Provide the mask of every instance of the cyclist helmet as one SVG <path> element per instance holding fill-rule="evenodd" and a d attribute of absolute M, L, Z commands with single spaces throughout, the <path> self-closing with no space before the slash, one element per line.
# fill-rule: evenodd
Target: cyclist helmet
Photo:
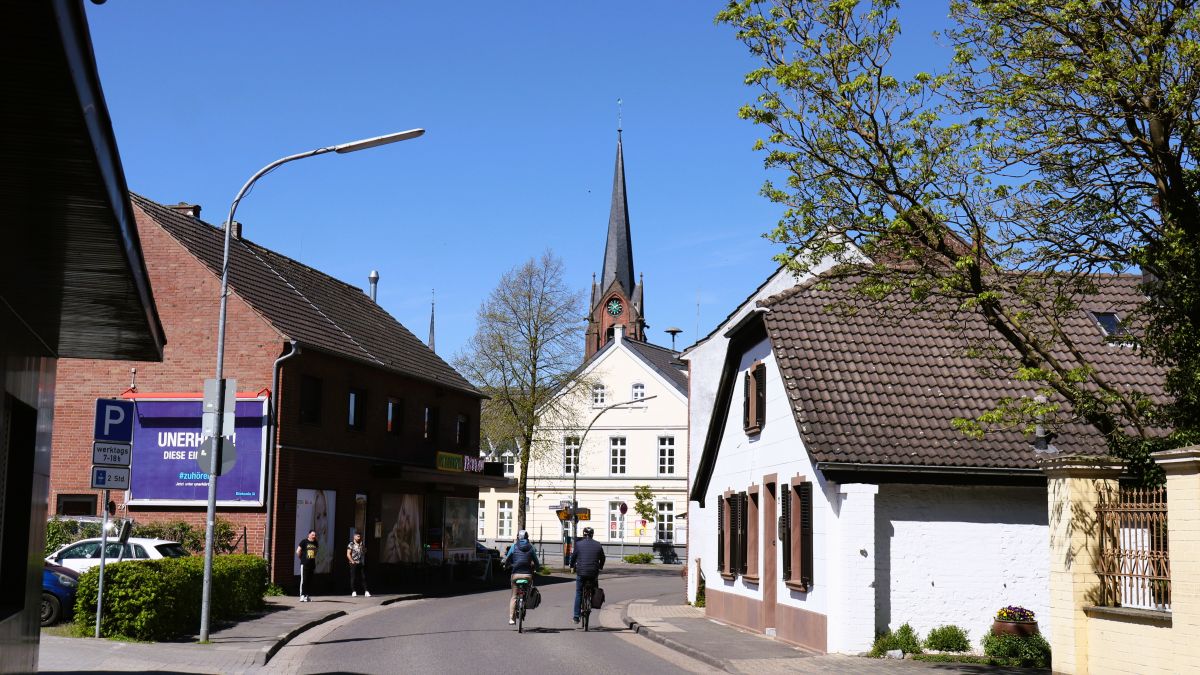
<path fill-rule="evenodd" d="M 520 540 L 528 540 L 528 532 L 525 530 L 521 530 L 518 532 L 517 539 Z"/>
<path fill-rule="evenodd" d="M 585 527 L 583 530 L 583 535 L 589 538 L 593 537 L 594 531 L 592 527 Z"/>

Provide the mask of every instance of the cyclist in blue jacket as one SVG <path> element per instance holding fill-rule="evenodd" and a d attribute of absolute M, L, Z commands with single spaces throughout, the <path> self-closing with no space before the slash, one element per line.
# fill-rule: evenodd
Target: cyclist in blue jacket
<path fill-rule="evenodd" d="M 534 573 L 540 566 L 540 562 L 532 545 L 528 539 L 528 534 L 526 530 L 520 530 L 517 536 L 517 541 L 511 546 L 503 563 L 511 568 L 511 576 L 510 583 L 512 591 L 508 611 L 510 625 L 516 623 L 516 599 L 517 579 L 529 579 L 531 588 Z"/>

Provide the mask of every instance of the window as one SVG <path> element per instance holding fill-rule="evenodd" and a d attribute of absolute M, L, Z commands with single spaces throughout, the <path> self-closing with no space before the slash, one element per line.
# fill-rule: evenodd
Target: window
<path fill-rule="evenodd" d="M 674 522 L 673 503 L 669 502 L 659 502 L 657 505 L 657 537 L 656 541 L 661 542 L 673 542 L 674 538 Z"/>
<path fill-rule="evenodd" d="M 478 500 L 478 507 L 477 526 L 478 524 L 477 538 L 481 539 L 486 537 L 485 531 L 486 515 L 486 504 L 484 500 Z"/>
<path fill-rule="evenodd" d="M 673 475 L 675 472 L 675 445 L 673 436 L 658 437 L 658 473 L 661 475 Z"/>
<path fill-rule="evenodd" d="M 1100 328 L 1108 341 L 1116 343 L 1130 343 L 1131 337 L 1127 328 L 1118 315 L 1114 312 L 1090 312 L 1091 316 Z"/>
<path fill-rule="evenodd" d="M 424 410 L 424 416 L 423 437 L 427 440 L 437 443 L 437 439 L 439 420 L 439 408 L 431 406 L 426 406 Z"/>
<path fill-rule="evenodd" d="M 322 394 L 322 382 L 320 378 L 302 374 L 301 383 L 299 417 L 299 422 L 311 424 L 320 424 L 321 420 Z"/>
<path fill-rule="evenodd" d="M 565 475 L 569 475 L 579 472 L 580 439 L 577 437 L 570 436 L 564 437 L 563 444 L 563 471 Z"/>
<path fill-rule="evenodd" d="M 791 486 L 782 486 L 780 508 L 782 524 L 781 525 L 782 577 L 788 587 L 805 592 L 811 589 L 813 581 L 813 530 L 812 483 L 801 478 L 793 479 Z"/>
<path fill-rule="evenodd" d="M 743 553 L 743 566 L 742 573 L 746 581 L 757 583 L 759 579 L 759 543 L 760 535 L 759 502 L 760 492 L 758 486 L 752 486 L 744 496 L 745 513 L 744 518 L 744 529 L 745 535 L 742 543 Z"/>
<path fill-rule="evenodd" d="M 460 414 L 456 416 L 455 435 L 456 440 L 455 440 L 457 448 L 464 448 L 467 446 L 468 426 L 467 416 Z"/>
<path fill-rule="evenodd" d="M 765 421 L 766 381 L 766 375 L 765 366 L 761 361 L 750 367 L 744 375 L 744 429 L 746 433 L 751 435 L 760 433 Z"/>
<path fill-rule="evenodd" d="M 620 511 L 621 501 L 611 501 L 609 504 L 609 541 L 616 541 L 623 540 L 625 536 L 624 525 L 625 517 Z"/>
<path fill-rule="evenodd" d="M 610 437 L 610 471 L 612 475 L 626 474 L 626 437 Z"/>
<path fill-rule="evenodd" d="M 352 429 L 356 429 L 360 430 L 364 427 L 365 392 L 355 389 L 350 389 L 348 397 L 348 426 Z"/>
<path fill-rule="evenodd" d="M 593 405 L 604 405 L 606 402 L 606 389 L 604 384 L 594 384 L 592 388 L 592 401 Z"/>
<path fill-rule="evenodd" d="M 512 538 L 513 534 L 513 500 L 500 500 L 498 503 L 498 530 L 497 534 L 498 538 Z"/>
<path fill-rule="evenodd" d="M 631 398 L 636 401 L 644 399 L 645 395 L 645 385 L 642 383 L 634 383 L 632 386 L 632 394 Z"/>
<path fill-rule="evenodd" d="M 501 459 L 504 469 L 504 475 L 509 476 L 515 475 L 515 455 L 511 452 L 506 452 L 502 455 Z"/>
<path fill-rule="evenodd" d="M 732 579 L 739 574 L 746 574 L 747 534 L 747 494 L 743 492 L 738 493 L 728 492 L 719 501 L 718 511 L 719 515 L 719 525 L 718 540 L 721 546 L 718 554 L 721 576 L 727 579 Z"/>
<path fill-rule="evenodd" d="M 56 497 L 57 506 L 56 511 L 58 515 L 81 516 L 94 516 L 97 512 L 97 495 L 61 494 Z"/>
<path fill-rule="evenodd" d="M 401 400 L 389 398 L 386 405 L 386 425 L 387 433 L 394 435 L 399 435 L 402 433 L 403 421 L 403 403 Z"/>

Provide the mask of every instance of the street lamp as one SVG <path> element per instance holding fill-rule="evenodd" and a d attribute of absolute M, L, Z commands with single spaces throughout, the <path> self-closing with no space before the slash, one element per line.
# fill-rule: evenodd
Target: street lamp
<path fill-rule="evenodd" d="M 231 235 L 234 218 L 239 203 L 257 180 L 285 163 L 332 152 L 342 154 L 358 151 L 419 137 L 426 132 L 419 128 L 315 149 L 281 158 L 265 166 L 253 175 L 242 187 L 231 204 L 228 217 L 225 224 L 220 304 L 217 341 L 216 379 L 218 386 L 216 418 L 217 424 L 214 445 L 218 449 L 224 442 L 221 436 L 225 411 L 225 382 L 223 378 L 223 371 L 230 257 Z M 216 498 L 216 464 L 222 453 L 216 451 L 209 469 L 201 617 L 199 641 L 207 642 L 209 637 L 211 585 Z M 278 396 L 278 392 L 272 392 L 272 396 Z"/>
<path fill-rule="evenodd" d="M 579 440 L 575 456 L 572 463 L 572 489 L 571 512 L 571 541 L 572 551 L 578 534 L 577 497 L 577 476 L 583 447 L 587 435 L 600 416 L 612 409 L 627 405 L 646 401 L 657 398 L 657 394 L 620 402 L 609 405 L 598 411 L 589 423 Z"/>

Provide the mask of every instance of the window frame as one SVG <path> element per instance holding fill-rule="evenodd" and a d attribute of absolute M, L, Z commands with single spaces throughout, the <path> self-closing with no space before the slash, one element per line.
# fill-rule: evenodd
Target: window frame
<path fill-rule="evenodd" d="M 516 455 L 511 451 L 506 451 L 500 456 L 503 467 L 503 472 L 505 476 L 516 475 Z"/>
<path fill-rule="evenodd" d="M 440 411 L 439 407 L 428 404 L 424 407 L 423 432 L 423 439 L 434 443 L 438 442 L 439 429 L 440 423 Z"/>
<path fill-rule="evenodd" d="M 360 431 L 365 428 L 366 406 L 367 398 L 365 390 L 355 387 L 348 388 L 347 403 L 347 428 L 356 431 Z"/>
<path fill-rule="evenodd" d="M 627 475 L 628 466 L 627 462 L 628 458 L 628 445 L 626 436 L 609 436 L 610 456 L 610 476 L 620 476 Z"/>
<path fill-rule="evenodd" d="M 781 577 L 788 588 L 802 592 L 809 592 L 813 585 L 814 570 L 813 545 L 814 514 L 813 509 L 813 483 L 798 475 L 790 481 L 782 501 L 783 507 L 786 511 L 786 536 L 781 549 L 786 559 L 781 572 Z"/>
<path fill-rule="evenodd" d="M 646 388 L 644 383 L 640 382 L 634 382 L 631 386 L 631 400 L 636 401 L 644 401 L 646 394 Z"/>
<path fill-rule="evenodd" d="M 620 514 L 620 506 L 622 502 L 619 500 L 608 502 L 609 508 L 609 541 L 624 541 L 625 537 L 625 514 Z"/>
<path fill-rule="evenodd" d="M 592 400 L 592 406 L 594 407 L 606 405 L 606 386 L 602 383 L 594 383 L 591 388 Z"/>
<path fill-rule="evenodd" d="M 743 379 L 743 396 L 744 400 L 743 421 L 743 429 L 747 435 L 759 435 L 765 425 L 766 399 L 766 370 L 764 362 L 758 360 L 745 371 Z"/>
<path fill-rule="evenodd" d="M 563 453 L 562 471 L 564 476 L 578 475 L 580 469 L 580 458 L 581 452 L 580 441 L 580 437 L 568 435 L 563 437 L 562 445 Z"/>
<path fill-rule="evenodd" d="M 658 436 L 658 476 L 675 476 L 675 438 L 673 435 L 669 436 Z M 668 460 L 666 463 L 669 469 L 668 471 L 664 471 L 664 460 Z"/>
<path fill-rule="evenodd" d="M 514 534 L 513 528 L 515 521 L 515 500 L 497 500 L 497 538 L 504 539 L 513 538 Z"/>
<path fill-rule="evenodd" d="M 664 500 L 656 503 L 656 543 L 674 543 L 675 525 L 674 502 L 669 500 Z M 666 538 L 662 535 L 665 530 L 667 534 Z M 665 512 L 663 507 L 667 507 Z"/>
<path fill-rule="evenodd" d="M 743 493 L 744 497 L 745 513 L 743 517 L 744 523 L 745 540 L 742 544 L 743 548 L 743 564 L 742 575 L 745 581 L 757 584 L 760 579 L 759 574 L 760 570 L 759 563 L 760 522 L 759 511 L 760 485 L 753 485 Z"/>
<path fill-rule="evenodd" d="M 487 504 L 485 500 L 479 498 L 478 502 L 477 525 L 477 539 L 486 538 L 486 524 Z"/>
<path fill-rule="evenodd" d="M 388 397 L 385 406 L 385 430 L 389 435 L 396 436 L 402 435 L 403 430 L 404 412 L 404 402 L 402 398 Z"/>

